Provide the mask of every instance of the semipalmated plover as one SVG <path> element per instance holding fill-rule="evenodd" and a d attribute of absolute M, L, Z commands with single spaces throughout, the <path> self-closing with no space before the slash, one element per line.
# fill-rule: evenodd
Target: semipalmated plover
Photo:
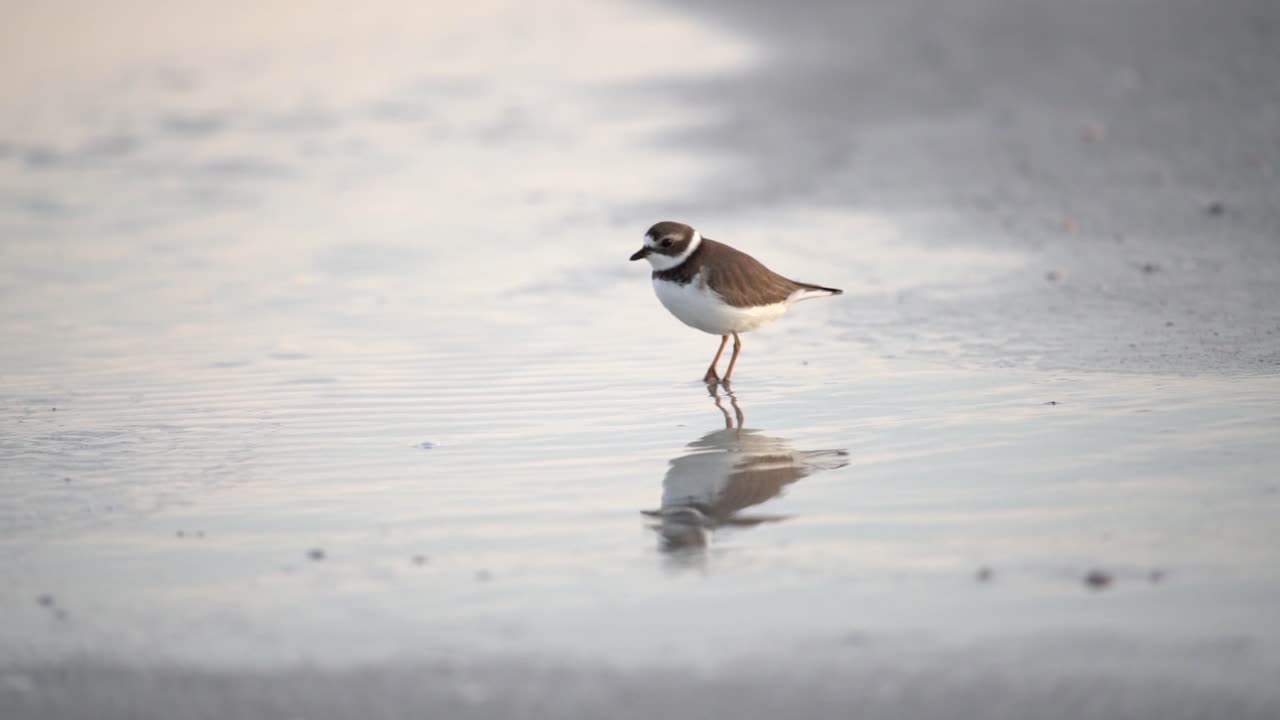
<path fill-rule="evenodd" d="M 742 345 L 739 333 L 753 330 L 782 316 L 795 303 L 804 299 L 842 294 L 842 290 L 794 281 L 773 272 L 752 257 L 725 244 L 703 237 L 694 228 L 678 222 L 664 221 L 654 225 L 647 231 L 642 248 L 631 256 L 629 260 L 647 259 L 653 268 L 652 281 L 659 300 L 677 319 L 692 327 L 721 337 L 721 343 L 704 378 L 707 383 L 718 382 L 717 365 L 729 336 L 734 337 L 734 348 L 723 382 L 729 382 Z"/>

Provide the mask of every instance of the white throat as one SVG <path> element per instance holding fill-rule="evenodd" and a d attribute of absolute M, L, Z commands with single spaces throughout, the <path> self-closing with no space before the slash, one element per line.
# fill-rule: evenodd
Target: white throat
<path fill-rule="evenodd" d="M 699 247 L 702 240 L 701 235 L 695 230 L 688 245 L 681 254 L 674 256 L 663 255 L 653 251 L 645 257 L 655 271 L 663 271 L 672 269 L 680 265 Z M 647 235 L 644 240 L 645 246 L 653 250 L 657 248 L 657 239 Z"/>

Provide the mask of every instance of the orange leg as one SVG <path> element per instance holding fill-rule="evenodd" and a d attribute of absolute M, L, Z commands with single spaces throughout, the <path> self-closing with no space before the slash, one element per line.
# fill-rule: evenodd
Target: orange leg
<path fill-rule="evenodd" d="M 742 343 L 737 333 L 733 333 L 734 340 L 733 353 L 732 353 L 728 368 L 723 379 L 723 384 L 728 384 L 741 349 Z"/>
<path fill-rule="evenodd" d="M 710 384 L 720 381 L 716 371 L 716 367 L 718 363 L 726 343 L 728 339 L 728 335 L 723 336 L 719 347 L 708 370 L 704 377 L 704 382 Z"/>

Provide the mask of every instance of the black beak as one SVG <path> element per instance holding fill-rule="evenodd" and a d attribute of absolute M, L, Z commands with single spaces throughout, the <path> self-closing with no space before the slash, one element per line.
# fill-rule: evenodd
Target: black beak
<path fill-rule="evenodd" d="M 636 261 L 642 259 L 646 257 L 651 253 L 651 249 L 646 246 L 630 256 L 630 261 Z"/>

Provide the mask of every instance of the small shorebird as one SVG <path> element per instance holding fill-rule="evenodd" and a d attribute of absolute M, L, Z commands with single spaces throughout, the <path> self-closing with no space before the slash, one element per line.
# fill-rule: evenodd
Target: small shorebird
<path fill-rule="evenodd" d="M 709 384 L 721 381 L 717 373 L 717 365 L 730 334 L 734 340 L 733 352 L 722 383 L 728 384 L 742 345 L 739 333 L 753 330 L 782 316 L 795 303 L 804 299 L 842 294 L 842 290 L 793 281 L 775 273 L 750 256 L 732 247 L 701 236 L 694 228 L 678 222 L 664 221 L 654 225 L 647 231 L 642 248 L 630 257 L 632 261 L 647 259 L 653 269 L 652 280 L 658 299 L 680 321 L 694 328 L 721 337 L 721 343 L 704 377 Z"/>

